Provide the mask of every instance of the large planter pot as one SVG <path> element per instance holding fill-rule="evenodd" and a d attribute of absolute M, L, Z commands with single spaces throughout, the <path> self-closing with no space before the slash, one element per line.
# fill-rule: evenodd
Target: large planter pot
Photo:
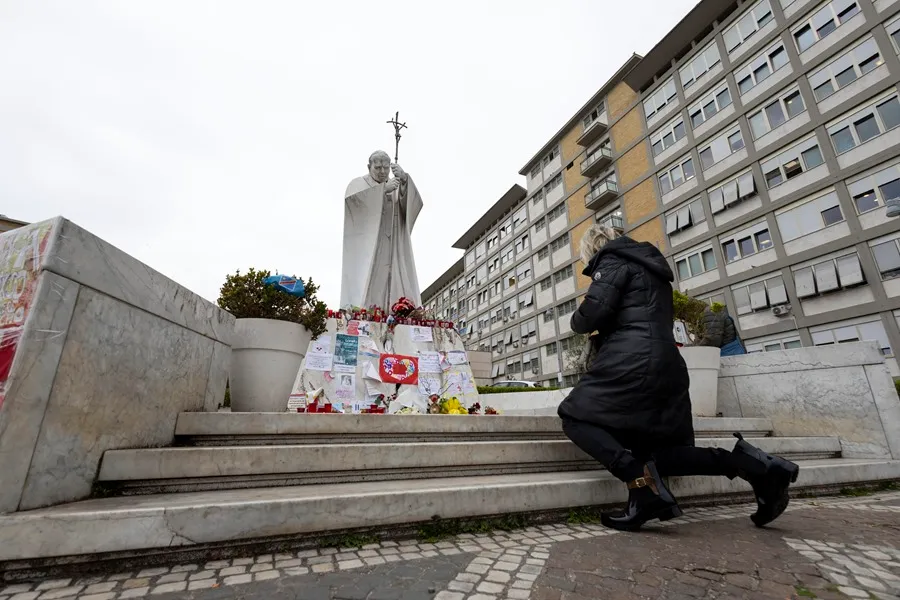
<path fill-rule="evenodd" d="M 265 319 L 236 319 L 232 350 L 231 368 L 229 373 L 231 408 L 233 412 L 284 412 L 298 372 L 311 337 L 310 332 L 302 325 L 284 321 Z"/>
<path fill-rule="evenodd" d="M 690 393 L 692 404 L 692 412 L 694 416 L 709 417 L 715 417 L 717 413 L 717 401 L 718 379 L 721 357 L 719 348 L 706 346 L 690 346 L 679 348 L 688 368 L 690 377 Z"/>

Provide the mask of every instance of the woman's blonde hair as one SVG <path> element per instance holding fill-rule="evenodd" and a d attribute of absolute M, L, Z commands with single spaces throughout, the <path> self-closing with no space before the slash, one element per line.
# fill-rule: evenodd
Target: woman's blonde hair
<path fill-rule="evenodd" d="M 618 233 L 613 228 L 598 224 L 594 224 L 588 230 L 581 239 L 580 246 L 581 261 L 587 266 L 591 259 L 610 241 L 618 237 Z"/>

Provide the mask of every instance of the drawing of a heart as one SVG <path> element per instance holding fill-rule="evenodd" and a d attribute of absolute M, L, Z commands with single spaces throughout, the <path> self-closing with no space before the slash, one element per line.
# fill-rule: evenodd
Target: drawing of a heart
<path fill-rule="evenodd" d="M 398 381 L 402 381 L 411 378 L 415 373 L 415 364 L 411 359 L 405 358 L 386 357 L 384 360 L 384 370 L 389 376 Z"/>

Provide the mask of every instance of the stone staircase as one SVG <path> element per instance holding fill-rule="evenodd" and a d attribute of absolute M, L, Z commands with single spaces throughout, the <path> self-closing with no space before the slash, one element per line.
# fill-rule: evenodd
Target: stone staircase
<path fill-rule="evenodd" d="M 624 487 L 563 437 L 557 417 L 324 415 L 207 413 L 182 413 L 177 420 L 175 448 L 106 451 L 99 470 L 97 498 L 0 517 L 0 571 L 87 560 L 203 552 L 247 544 L 302 544 L 302 539 L 334 532 L 410 527 L 437 517 L 446 519 L 491 516 L 513 513 L 552 513 L 576 507 L 617 504 L 625 498 Z M 827 493 L 846 486 L 900 480 L 900 461 L 843 458 L 839 439 L 828 437 L 775 437 L 767 419 L 697 418 L 695 424 L 699 445 L 732 448 L 734 430 L 769 452 L 785 456 L 802 464 L 796 493 Z M 672 480 L 672 490 L 684 504 L 746 500 L 751 489 L 744 481 L 695 477 Z"/>

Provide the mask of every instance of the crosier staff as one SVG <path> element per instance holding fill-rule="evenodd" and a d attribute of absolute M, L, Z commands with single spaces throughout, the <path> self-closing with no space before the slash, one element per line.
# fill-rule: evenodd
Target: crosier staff
<path fill-rule="evenodd" d="M 395 177 L 400 169 L 398 165 L 399 144 L 401 137 L 401 129 L 407 128 L 406 124 L 399 122 L 399 111 L 397 111 L 394 118 L 386 123 L 393 125 L 395 132 L 395 151 L 394 164 L 392 167 Z M 393 268 L 394 253 L 392 249 L 389 256 L 389 259 L 386 297 L 383 305 L 386 311 L 390 311 L 393 300 L 390 296 L 391 292 L 391 284 Z M 395 231 L 397 203 L 392 199 L 392 213 L 390 234 L 392 239 Z M 398 186 L 398 200 L 402 191 Z"/>

